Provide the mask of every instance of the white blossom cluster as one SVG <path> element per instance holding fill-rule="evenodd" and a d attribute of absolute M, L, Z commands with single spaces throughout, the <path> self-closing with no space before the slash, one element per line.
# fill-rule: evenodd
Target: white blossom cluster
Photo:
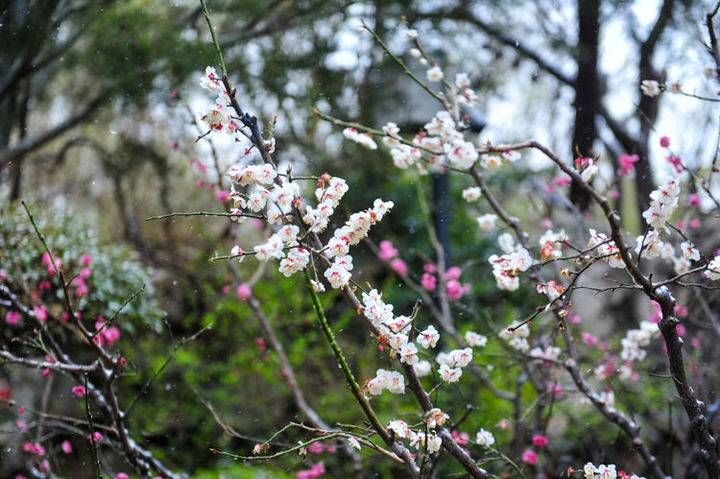
<path fill-rule="evenodd" d="M 366 133 L 358 131 L 357 129 L 352 127 L 348 127 L 343 130 L 344 137 L 356 143 L 369 149 L 373 150 L 377 149 L 377 145 L 372 136 Z"/>
<path fill-rule="evenodd" d="M 533 348 L 529 353 L 530 356 L 536 358 L 554 362 L 557 361 L 561 353 L 561 349 L 558 347 L 552 346 L 548 346 L 543 349 L 538 347 Z"/>
<path fill-rule="evenodd" d="M 527 271 L 534 263 L 534 261 L 527 250 L 518 246 L 514 251 L 499 256 L 495 255 L 490 256 L 488 260 L 492 266 L 494 275 L 498 288 L 505 290 L 513 291 L 519 289 L 519 275 L 523 272 Z"/>
<path fill-rule="evenodd" d="M 707 268 L 704 272 L 704 275 L 711 280 L 714 281 L 720 280 L 720 255 L 717 255 L 708 263 Z"/>
<path fill-rule="evenodd" d="M 421 361 L 418 355 L 419 351 L 418 345 L 422 348 L 428 350 L 436 346 L 440 338 L 440 334 L 435 327 L 431 325 L 417 334 L 416 343 L 410 340 L 409 336 L 412 318 L 403 315 L 395 316 L 393 312 L 393 306 L 384 302 L 381 293 L 374 289 L 367 293 L 363 292 L 362 297 L 364 308 L 363 313 L 371 322 L 384 342 L 390 347 L 391 354 L 396 355 L 401 362 L 413 366 L 418 376 L 424 376 L 430 373 L 432 366 L 428 361 Z M 436 361 L 439 365 L 438 373 L 443 381 L 450 383 L 459 381 L 463 370 L 473 359 L 473 350 L 469 347 L 436 354 Z M 468 332 L 465 337 L 471 346 L 480 347 L 484 346 L 487 341 L 485 337 L 473 332 Z M 380 369 L 375 378 L 370 381 L 373 386 L 370 394 L 380 394 L 383 390 L 382 386 L 385 373 L 380 374 Z"/>
<path fill-rule="evenodd" d="M 588 248 L 595 248 L 599 257 L 602 257 L 603 261 L 607 262 L 611 268 L 624 268 L 624 263 L 620 254 L 620 252 L 614 241 L 610 241 L 608 237 L 603 233 L 599 233 L 593 229 L 589 229 L 590 237 L 588 244 Z"/>
<path fill-rule="evenodd" d="M 583 467 L 583 471 L 585 479 L 615 479 L 619 476 L 615 464 L 605 465 L 603 464 L 596 466 L 592 463 L 588 463 Z M 646 479 L 644 478 L 634 474 L 622 476 L 631 479 Z"/>
<path fill-rule="evenodd" d="M 376 396 L 381 394 L 385 389 L 394 394 L 403 394 L 405 390 L 404 377 L 401 373 L 394 371 L 388 371 L 384 369 L 378 369 L 375 377 L 369 380 L 367 384 L 367 389 L 370 394 Z"/>
<path fill-rule="evenodd" d="M 539 238 L 540 254 L 541 261 L 546 261 L 552 259 L 556 259 L 562 257 L 562 247 L 568 239 L 568 237 L 564 230 L 556 231 L 548 230 Z"/>
<path fill-rule="evenodd" d="M 448 416 L 436 408 L 427 413 L 425 417 L 425 424 L 427 424 L 428 431 L 413 431 L 405 421 L 401 420 L 394 420 L 390 421 L 387 427 L 397 439 L 404 439 L 409 441 L 410 445 L 418 450 L 426 450 L 431 454 L 438 452 L 442 445 L 442 439 L 434 432 L 435 427 L 440 426 L 447 420 Z M 431 427 L 428 419 L 436 425 Z"/>
<path fill-rule="evenodd" d="M 661 235 L 667 231 L 666 225 L 677 206 L 680 190 L 678 179 L 672 179 L 651 193 L 650 197 L 652 201 L 648 209 L 642 213 L 644 219 L 651 228 L 645 235 L 638 236 L 636 242 L 636 252 L 650 258 L 658 257 L 672 262 L 676 273 L 681 274 L 688 272 L 692 266 L 692 261 L 700 261 L 700 252 L 692 242 L 688 240 L 680 244 L 680 255 L 676 255 L 673 245 L 668 242 L 663 241 Z"/>
<path fill-rule="evenodd" d="M 280 261 L 279 272 L 288 277 L 306 268 L 310 262 L 312 253 L 324 256 L 331 263 L 324 273 L 325 278 L 333 288 L 343 288 L 350 282 L 354 259 L 348 253 L 351 246 L 357 244 L 368 235 L 371 226 L 381 220 L 395 204 L 379 199 L 375 200 L 372 208 L 352 214 L 342 227 L 335 230 L 332 236 L 320 251 L 311 251 L 307 245 L 301 244 L 301 228 L 291 222 L 300 218 L 307 228 L 307 233 L 318 234 L 325 230 L 341 199 L 349 189 L 344 179 L 325 174 L 320 178 L 315 194 L 317 204 L 313 206 L 304 200 L 299 184 L 278 173 L 272 164 L 252 165 L 232 165 L 226 173 L 232 183 L 230 198 L 232 202 L 230 212 L 235 220 L 241 221 L 247 215 L 260 215 L 277 229 L 266 241 L 253 247 L 253 253 L 259 261 L 266 261 L 272 258 Z M 221 78 L 217 74 L 214 68 L 208 66 L 201 80 L 201 87 L 218 94 L 218 98 L 204 118 L 212 130 L 236 133 L 240 127 L 231 117 L 228 111 L 230 101 Z M 374 150 L 376 145 L 370 136 L 353 129 L 346 129 L 344 135 Z M 238 245 L 231 247 L 231 256 L 242 260 L 247 253 Z M 315 280 L 313 286 L 316 291 L 324 291 L 324 286 Z M 274 143 L 272 139 L 265 143 L 271 148 Z M 406 347 L 407 356 L 410 361 L 410 352 Z"/>
<path fill-rule="evenodd" d="M 680 191 L 679 181 L 676 179 L 672 179 L 650 194 L 651 202 L 649 208 L 641 214 L 646 221 L 647 224 L 659 231 L 665 231 L 666 227 L 665 224 L 670 218 L 678 204 L 678 200 Z"/>
<path fill-rule="evenodd" d="M 523 352 L 527 352 L 530 348 L 527 338 L 529 337 L 530 331 L 527 323 L 520 326 L 520 323 L 515 322 L 510 326 L 500 331 L 499 337 L 508 343 L 509 346 L 516 350 Z"/>
<path fill-rule="evenodd" d="M 465 348 L 463 349 L 458 349 L 447 352 L 442 352 L 437 355 L 436 360 L 440 366 L 438 371 L 443 381 L 449 383 L 453 383 L 458 381 L 462 374 L 462 368 L 466 367 L 472 360 L 473 356 L 473 352 L 471 348 Z"/>
<path fill-rule="evenodd" d="M 621 341 L 622 350 L 621 357 L 624 361 L 633 361 L 637 360 L 641 361 L 645 358 L 647 353 L 643 348 L 649 345 L 651 339 L 659 333 L 658 325 L 650 321 L 641 321 L 639 329 L 634 329 L 628 330 L 626 335 Z"/>

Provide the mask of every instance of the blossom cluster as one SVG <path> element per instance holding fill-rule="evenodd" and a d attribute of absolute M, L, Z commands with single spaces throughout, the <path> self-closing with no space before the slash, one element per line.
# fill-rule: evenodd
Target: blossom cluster
<path fill-rule="evenodd" d="M 624 479 L 645 479 L 634 474 L 630 475 L 621 470 L 619 472 L 614 464 L 605 465 L 603 464 L 596 466 L 592 463 L 586 463 L 583 469 L 585 479 L 615 479 L 619 476 Z"/>
<path fill-rule="evenodd" d="M 632 329 L 627 331 L 626 335 L 621 341 L 622 350 L 621 357 L 624 361 L 633 361 L 637 360 L 641 361 L 645 358 L 647 353 L 643 348 L 649 345 L 650 341 L 653 337 L 658 335 L 659 331 L 657 324 L 650 321 L 641 321 L 639 329 Z"/>

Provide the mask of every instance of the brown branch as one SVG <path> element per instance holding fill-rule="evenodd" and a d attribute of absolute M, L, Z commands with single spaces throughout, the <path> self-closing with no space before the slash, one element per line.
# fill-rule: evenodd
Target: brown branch
<path fill-rule="evenodd" d="M 26 139 L 19 144 L 13 147 L 0 152 L 0 166 L 22 157 L 44 146 L 67 131 L 75 127 L 86 120 L 102 106 L 107 100 L 108 91 L 103 91 L 90 101 L 83 108 L 67 118 L 53 128 L 37 134 Z"/>

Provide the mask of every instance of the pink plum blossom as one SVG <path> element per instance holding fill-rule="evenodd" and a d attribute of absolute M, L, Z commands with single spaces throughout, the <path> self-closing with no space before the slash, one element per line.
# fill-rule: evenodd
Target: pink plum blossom
<path fill-rule="evenodd" d="M 535 434 L 532 438 L 532 442 L 534 446 L 539 447 L 544 447 L 548 446 L 549 442 L 549 440 L 546 435 L 539 434 Z"/>
<path fill-rule="evenodd" d="M 631 155 L 624 153 L 619 156 L 618 161 L 620 168 L 618 172 L 618 176 L 627 176 L 632 172 L 634 168 L 634 164 L 639 161 L 639 157 L 636 153 Z"/>
<path fill-rule="evenodd" d="M 400 276 L 407 276 L 408 272 L 408 267 L 405 261 L 399 258 L 395 258 L 390 262 L 390 266 L 392 270 Z"/>
<path fill-rule="evenodd" d="M 437 284 L 437 278 L 432 274 L 427 272 L 422 274 L 421 280 L 421 284 L 426 290 L 432 292 L 436 290 Z"/>
<path fill-rule="evenodd" d="M 252 290 L 250 286 L 246 283 L 242 283 L 237 287 L 236 292 L 236 294 L 237 298 L 243 301 L 245 301 L 249 299 L 252 295 Z"/>
<path fill-rule="evenodd" d="M 521 457 L 522 461 L 528 464 L 532 465 L 536 465 L 538 461 L 538 457 L 537 453 L 533 450 L 532 449 L 528 449 L 523 452 Z"/>
<path fill-rule="evenodd" d="M 378 255 L 381 260 L 387 262 L 398 256 L 399 252 L 398 251 L 390 240 L 382 240 L 379 245 L 379 251 Z"/>
<path fill-rule="evenodd" d="M 13 326 L 11 325 L 16 325 L 21 322 L 22 317 L 20 313 L 17 311 L 13 311 L 11 310 L 6 313 L 5 319 L 7 324 Z"/>

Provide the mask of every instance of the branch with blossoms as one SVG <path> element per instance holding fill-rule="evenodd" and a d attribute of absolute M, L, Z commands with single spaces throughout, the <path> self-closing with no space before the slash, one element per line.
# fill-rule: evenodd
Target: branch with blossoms
<path fill-rule="evenodd" d="M 689 238 L 683 236 L 679 256 L 667 225 L 679 203 L 681 181 L 675 177 L 650 195 L 650 207 L 643 213 L 646 228 L 632 249 L 622 228 L 622 219 L 593 181 L 601 175 L 598 159 L 581 157 L 566 162 L 535 140 L 513 143 L 475 142 L 467 137 L 469 126 L 462 109 L 478 99 L 466 74 L 459 73 L 451 83 L 440 66 L 431 60 L 414 31 L 407 32 L 416 58 L 428 67 L 424 82 L 370 27 L 363 27 L 392 59 L 443 108 L 418 132 L 407 136 L 392 122 L 379 129 L 340 119 L 315 109 L 315 115 L 343 129 L 344 138 L 375 151 L 380 140 L 399 169 L 415 168 L 421 176 L 430 172 L 457 172 L 476 184 L 462 192 L 464 200 L 474 202 L 483 197 L 492 212 L 477 217 L 478 228 L 486 234 L 496 230 L 498 218 L 515 236 L 505 233 L 498 236 L 499 251 L 486 259 L 499 290 L 513 292 L 530 283 L 542 305 L 496 332 L 510 361 L 517 361 L 522 372 L 516 381 L 516 393 L 506 393 L 482 374 L 477 374 L 487 389 L 512 402 L 515 423 L 512 454 L 499 454 L 518 470 L 516 455 L 526 468 L 540 472 L 541 457 L 549 455 L 546 431 L 555 407 L 559 374 L 566 371 L 575 387 L 608 422 L 621 428 L 656 479 L 666 477 L 656 457 L 640 436 L 640 423 L 615 407 L 611 389 L 599 394 L 581 372 L 581 358 L 574 345 L 573 295 L 583 287 L 600 293 L 622 289 L 641 293 L 660 308 L 656 322 L 642 321 L 639 328 L 629 328 L 621 342 L 621 376 L 632 377 L 658 331 L 664 339 L 670 373 L 688 418 L 688 428 L 699 448 L 698 456 L 710 477 L 718 476 L 717 447 L 703 408 L 687 374 L 678 325 L 677 302 L 668 288 L 688 285 L 681 280 L 700 273 L 708 281 L 720 280 L 720 255 L 707 261 Z M 443 262 L 442 250 L 430 227 L 427 232 L 437 260 L 419 282 L 410 278 L 406 267 L 398 263 L 392 245 L 381 245 L 377 253 L 428 306 L 411 314 L 397 314 L 378 289 L 355 278 L 352 250 L 369 237 L 371 229 L 394 209 L 394 202 L 377 198 L 371 206 L 340 220 L 339 207 L 350 187 L 344 179 L 325 173 L 293 176 L 291 166 L 282 172 L 275 157 L 275 140 L 261 133 L 258 119 L 242 108 L 228 75 L 205 3 L 201 2 L 223 74 L 208 66 L 200 85 L 218 97 L 203 117 L 211 134 L 225 134 L 246 145 L 244 159 L 225 172 L 230 182 L 227 214 L 240 226 L 248 218 L 262 221 L 268 234 L 260 244 L 244 245 L 240 235 L 228 254 L 212 258 L 230 261 L 232 269 L 249 256 L 261 262 L 279 260 L 278 273 L 290 278 L 301 272 L 316 319 L 359 410 L 372 431 L 385 445 L 383 455 L 402 461 L 410 477 L 426 477 L 447 454 L 472 477 L 487 477 L 486 465 L 446 423 L 454 412 L 441 410 L 436 392 L 460 385 L 464 369 L 481 373 L 474 350 L 485 347 L 489 338 L 473 331 L 458 332 L 448 285 L 460 276 Z M 598 224 L 574 238 L 548 227 L 533 247 L 533 235 L 492 190 L 493 170 L 520 164 L 520 150 L 536 150 L 592 198 L 609 232 L 604 234 Z M 384 352 L 389 369 L 381 368 L 363 384 L 336 337 L 333 316 L 326 313 L 322 298 L 332 295 L 328 287 L 340 295 L 374 343 Z M 386 394 L 403 394 L 408 388 L 417 403 L 417 426 L 395 418 L 386 423 L 372 398 Z M 342 431 L 329 429 L 307 404 L 293 374 L 289 381 L 296 402 L 320 435 L 288 449 L 261 457 L 266 460 L 297 452 L 324 438 L 344 437 Z M 605 288 L 579 282 L 601 268 L 621 270 L 627 279 Z M 257 300 L 248 293 L 246 298 L 285 367 L 289 363 Z M 533 425 L 523 426 L 522 391 L 526 385 L 536 393 Z M 458 349 L 435 352 L 441 333 L 431 324 L 421 326 L 425 309 Z M 585 464 L 585 477 L 615 477 L 616 466 Z M 482 428 L 475 440 L 481 451 L 496 443 L 493 434 Z M 671 263 L 675 273 L 668 276 L 655 271 L 657 258 Z M 634 161 L 630 157 L 621 162 L 622 175 L 632 174 Z M 301 179 L 316 182 L 310 193 Z M 193 212 L 185 215 L 215 216 L 208 212 Z M 583 342 L 592 343 L 590 333 L 583 332 Z M 433 353 L 434 364 L 421 358 Z M 253 456 L 227 453 L 242 460 Z M 522 450 L 529 435 L 533 443 Z M 428 388 L 430 378 L 440 381 Z M 564 350 L 555 345 L 563 339 Z"/>
<path fill-rule="evenodd" d="M 413 141 L 417 146 L 438 145 L 433 136 L 440 137 L 445 146 L 434 150 L 433 159 L 422 158 L 418 150 L 409 149 L 406 141 L 397 141 L 397 128 L 391 124 L 382 129 L 387 133 L 383 141 L 390 147 L 395 165 L 404 168 L 422 161 L 433 165 L 442 150 L 447 158 L 440 166 L 448 170 L 467 168 L 488 200 L 491 207 L 504 223 L 514 229 L 523 247 L 520 256 L 500 257 L 490 261 L 497 265 L 495 271 L 499 286 L 504 289 L 517 289 L 518 274 L 529 270 L 532 260 L 525 249 L 527 236 L 519 226 L 518 220 L 508 215 L 500 204 L 490 195 L 486 184 L 473 165 L 479 156 L 494 153 L 506 154 L 511 151 L 530 148 L 537 149 L 586 190 L 600 207 L 608 221 L 611 231 L 610 237 L 591 231 L 593 247 L 602 246 L 603 256 L 611 266 L 625 269 L 638 289 L 643 290 L 650 300 L 658 302 L 663 312 L 659 325 L 668 349 L 670 368 L 691 423 L 691 428 L 702 448 L 700 455 L 711 477 L 717 473 L 717 455 L 714 438 L 708 432 L 702 409 L 686 380 L 680 344 L 675 327 L 677 320 L 674 312 L 676 303 L 664 286 L 677 283 L 684 276 L 703 271 L 710 280 L 720 279 L 717 274 L 718 258 L 689 271 L 689 262 L 701 259 L 694 245 L 687 240 L 680 246 L 684 256 L 675 260 L 676 268 L 686 270 L 669 279 L 655 283 L 640 270 L 639 262 L 633 260 L 620 229 L 620 218 L 617 212 L 613 211 L 605 198 L 588 184 L 599 171 L 591 158 L 581 158 L 575 161 L 576 170 L 566 165 L 546 147 L 533 141 L 516 144 L 495 146 L 488 143 L 475 152 L 469 151 L 463 139 L 453 130 L 457 122 L 462 127 L 461 120 L 452 117 L 451 112 L 439 112 L 435 120 L 425 126 L 424 134 L 417 135 Z M 638 240 L 638 258 L 647 249 L 647 257 L 658 257 L 665 244 L 659 239 L 668 218 L 677 205 L 677 181 L 672 180 L 651 195 L 651 206 L 643 215 L 651 229 Z M 641 450 L 643 456 L 656 474 L 662 477 L 653 458 Z M 362 144 L 356 132 L 346 130 L 346 138 Z M 428 78 L 443 78 L 432 68 L 428 73 Z M 565 289 L 561 288 L 549 305 L 563 296 Z M 635 441 L 638 432 L 626 428 Z M 368 127 L 367 132 L 374 134 L 379 131 Z M 548 288 L 545 284 L 540 291 L 546 293 Z M 421 174 L 426 166 L 418 164 Z M 481 218 L 486 223 L 493 218 Z M 518 327 L 511 327 L 508 331 L 515 331 Z M 572 278 L 575 282 L 579 274 Z M 490 162 L 484 161 L 484 167 Z M 581 383 L 576 379 L 579 388 Z"/>
<path fill-rule="evenodd" d="M 126 358 L 109 348 L 117 339 L 117 328 L 101 321 L 96 324 L 96 331 L 91 333 L 81 322 L 72 305 L 72 297 L 69 291 L 70 285 L 65 279 L 64 267 L 52 253 L 49 246 L 26 206 L 28 216 L 33 224 L 49 258 L 48 271 L 62 282 L 64 298 L 64 319 L 53 317 L 45 307 L 31 307 L 23 301 L 22 296 L 4 284 L 0 284 L 0 296 L 8 310 L 5 320 L 10 327 L 31 326 L 27 331 L 28 338 L 36 337 L 34 341 L 23 340 L 24 335 L 19 332 L 15 335 L 16 343 L 28 343 L 31 347 L 18 348 L 16 344 L 6 344 L 0 351 L 0 358 L 3 363 L 31 369 L 40 369 L 44 377 L 49 377 L 54 371 L 66 376 L 76 385 L 71 388 L 72 396 L 85 401 L 86 419 L 48 414 L 44 411 L 29 411 L 28 407 L 13 401 L 9 402 L 21 417 L 28 412 L 41 418 L 36 427 L 48 427 L 65 430 L 86 437 L 97 459 L 96 473 L 99 477 L 103 472 L 100 468 L 100 450 L 108 446 L 122 457 L 131 468 L 144 477 L 150 477 L 158 474 L 169 479 L 187 477 L 173 471 L 131 437 L 127 424 L 126 412 L 121 408 L 115 384 L 126 364 Z M 46 457 L 46 449 L 39 440 L 24 442 L 23 450 L 31 458 L 29 462 L 38 477 L 49 477 L 52 473 L 50 463 Z M 70 352 L 71 341 L 67 339 L 67 330 L 73 334 L 69 337 L 80 338 L 96 359 L 92 364 L 84 364 L 74 359 Z M 65 441 L 62 446 L 64 454 L 73 454 L 73 449 L 70 441 Z M 89 404 L 93 405 L 101 414 L 91 413 Z M 114 477 L 128 477 L 122 471 Z M 34 359 L 38 354 L 45 359 Z M 24 425 L 20 431 L 27 432 Z M 19 420 L 23 425 L 26 420 Z"/>

